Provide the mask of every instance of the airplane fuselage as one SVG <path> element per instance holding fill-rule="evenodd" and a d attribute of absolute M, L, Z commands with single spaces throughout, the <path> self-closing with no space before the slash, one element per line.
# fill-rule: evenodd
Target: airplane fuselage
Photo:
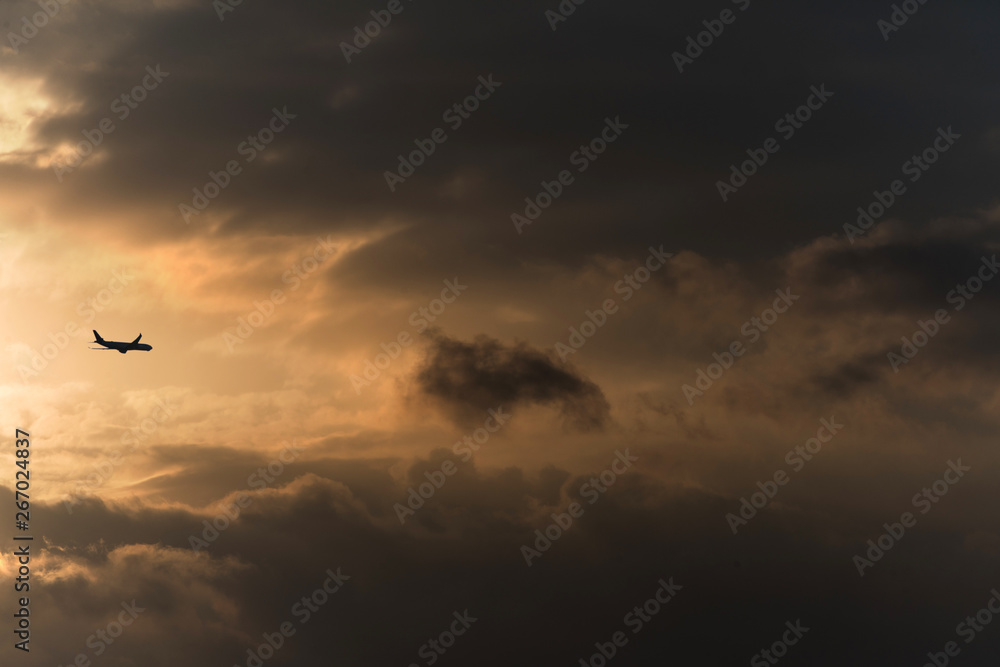
<path fill-rule="evenodd" d="M 151 351 L 152 347 L 147 344 L 133 344 L 125 342 L 103 341 L 101 344 L 107 348 L 116 350 L 123 354 L 129 351 Z"/>

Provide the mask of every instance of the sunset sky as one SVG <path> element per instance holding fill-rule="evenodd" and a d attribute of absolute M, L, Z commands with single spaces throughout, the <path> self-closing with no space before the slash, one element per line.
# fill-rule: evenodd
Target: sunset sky
<path fill-rule="evenodd" d="M 676 3 L 518 1 L 498 4 L 412 1 L 11 0 L 0 5 L 0 422 L 2 432 L 0 598 L 3 666 L 121 666 L 704 665 L 924 665 L 940 655 L 963 667 L 996 664 L 1000 624 L 985 622 L 1000 610 L 1000 390 L 1000 263 L 1000 97 L 996 2 Z M 15 593 L 15 437 L 16 428 L 30 433 L 31 593 Z M 19 596 L 30 595 L 30 654 L 13 647 Z M 111 342 L 141 338 L 153 351 L 97 352 L 92 329 Z"/>

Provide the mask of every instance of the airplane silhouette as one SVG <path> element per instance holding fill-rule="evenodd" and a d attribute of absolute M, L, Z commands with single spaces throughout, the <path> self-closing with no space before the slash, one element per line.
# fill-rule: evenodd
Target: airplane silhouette
<path fill-rule="evenodd" d="M 116 350 L 123 354 L 129 351 L 149 351 L 153 349 L 149 344 L 140 344 L 141 334 L 135 340 L 130 343 L 123 342 L 109 341 L 104 340 L 94 329 L 93 331 L 96 339 L 94 342 L 103 346 L 103 348 L 90 348 L 98 350 Z"/>

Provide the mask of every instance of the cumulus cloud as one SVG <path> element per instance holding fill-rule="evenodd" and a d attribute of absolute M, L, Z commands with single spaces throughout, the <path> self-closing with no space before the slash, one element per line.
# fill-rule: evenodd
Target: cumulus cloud
<path fill-rule="evenodd" d="M 579 491 L 598 471 L 571 477 L 553 470 L 532 481 L 522 470 L 482 471 L 467 466 L 430 499 L 420 521 L 401 527 L 394 516 L 375 517 L 351 502 L 351 479 L 338 482 L 306 473 L 284 487 L 255 494 L 254 503 L 207 549 L 195 555 L 186 545 L 188 533 L 204 515 L 167 508 L 85 505 L 74 522 L 106 526 L 103 537 L 61 525 L 59 506 L 38 506 L 39 517 L 66 546 L 38 546 L 38 642 L 51 659 L 64 662 L 84 648 L 87 636 L 110 621 L 123 600 L 146 609 L 106 656 L 117 664 L 133 660 L 152 665 L 177 664 L 193 645 L 221 664 L 237 663 L 282 622 L 293 621 L 298 632 L 273 659 L 278 666 L 332 659 L 347 664 L 413 660 L 420 645 L 445 629 L 452 611 L 468 609 L 479 623 L 456 647 L 452 658 L 502 666 L 527 654 L 527 663 L 571 662 L 622 627 L 624 614 L 653 596 L 660 578 L 673 577 L 683 593 L 639 635 L 631 636 L 629 654 L 636 664 L 651 664 L 665 653 L 691 661 L 707 653 L 730 660 L 758 651 L 762 639 L 798 617 L 813 631 L 801 654 L 814 664 L 830 664 L 862 649 L 883 659 L 912 641 L 914 622 L 925 633 L 953 626 L 952 606 L 976 593 L 993 552 L 970 511 L 983 484 L 954 495 L 861 580 L 850 561 L 879 526 L 865 515 L 833 516 L 799 489 L 782 489 L 783 498 L 733 537 L 724 516 L 739 507 L 738 499 L 662 484 L 641 468 L 626 472 L 592 505 Z M 572 501 L 581 503 L 585 511 L 527 567 L 522 552 Z M 296 602 L 313 592 L 338 567 L 351 578 L 303 625 L 292 611 Z M 950 587 L 928 587 L 917 600 L 908 595 L 912 577 L 929 554 L 958 574 Z M 404 496 L 406 481 L 380 495 L 386 506 Z M 824 640 L 831 627 L 851 632 L 851 644 Z M 680 643 L 662 627 L 683 627 L 688 641 Z M 548 634 L 535 633 L 539 616 L 547 618 Z M 411 471 L 416 476 L 433 458 Z"/>
<path fill-rule="evenodd" d="M 522 342 L 509 346 L 487 336 L 480 336 L 471 342 L 464 342 L 437 333 L 433 338 L 426 358 L 415 379 L 416 388 L 466 422 L 482 421 L 485 411 L 503 406 L 512 408 L 531 405 L 556 405 L 568 425 L 583 430 L 602 429 L 610 418 L 610 407 L 600 387 L 558 361 Z"/>

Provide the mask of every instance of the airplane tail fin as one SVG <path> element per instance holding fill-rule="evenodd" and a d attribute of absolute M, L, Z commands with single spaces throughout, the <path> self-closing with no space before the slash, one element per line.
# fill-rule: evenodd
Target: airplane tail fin
<path fill-rule="evenodd" d="M 95 331 L 97 330 L 92 330 L 95 336 L 95 342 L 99 343 L 103 343 L 104 341 L 102 337 Z"/>

